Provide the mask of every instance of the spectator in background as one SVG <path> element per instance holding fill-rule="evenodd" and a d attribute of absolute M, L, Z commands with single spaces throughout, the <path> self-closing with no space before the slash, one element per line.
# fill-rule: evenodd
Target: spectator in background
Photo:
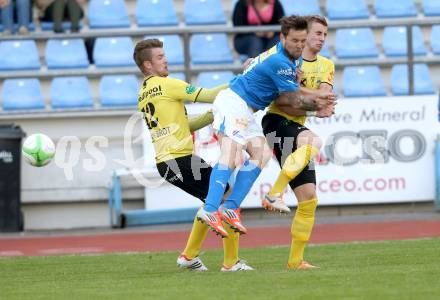
<path fill-rule="evenodd" d="M 284 10 L 279 0 L 239 0 L 234 7 L 233 16 L 233 26 L 247 26 L 270 25 L 278 25 L 280 20 L 284 15 Z M 274 32 L 258 32 L 254 33 L 237 34 L 234 39 L 234 49 L 240 54 L 250 57 L 255 57 L 257 56 L 274 45 L 279 41 L 279 35 Z"/>
<path fill-rule="evenodd" d="M 39 10 L 39 17 L 40 21 L 50 22 L 54 22 L 53 28 L 55 33 L 63 33 L 64 30 L 62 25 L 63 21 L 67 21 L 71 22 L 71 32 L 79 32 L 80 27 L 79 24 L 81 19 L 84 15 L 84 11 L 82 7 L 86 4 L 86 0 L 35 0 L 36 5 Z"/>
<path fill-rule="evenodd" d="M 4 28 L 4 34 L 8 35 L 14 33 L 14 12 L 16 13 L 18 24 L 18 34 L 27 34 L 29 29 L 29 25 L 31 20 L 31 7 L 30 0 L 0 0 L 1 16 L 2 24 Z"/>

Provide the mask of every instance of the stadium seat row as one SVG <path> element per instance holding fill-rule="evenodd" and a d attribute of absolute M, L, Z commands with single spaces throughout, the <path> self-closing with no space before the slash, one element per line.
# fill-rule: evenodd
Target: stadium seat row
<path fill-rule="evenodd" d="M 380 96 L 384 96 L 387 94 L 384 82 L 380 70 L 378 66 L 363 66 L 361 67 L 346 67 L 343 71 L 342 77 L 343 93 L 344 97 L 357 97 Z M 435 89 L 427 64 L 415 64 L 413 69 L 414 73 L 414 93 L 418 95 L 423 94 L 435 94 Z M 391 77 L 390 82 L 393 95 L 409 95 L 408 80 L 408 65 L 398 64 L 400 65 L 394 65 L 391 70 Z"/>
<path fill-rule="evenodd" d="M 67 39 L 63 40 L 55 39 L 51 39 L 47 41 L 44 58 L 49 69 L 70 68 L 88 68 L 89 62 L 84 42 L 82 39 Z M 131 37 L 101 37 L 96 39 L 93 51 L 93 59 L 97 67 L 114 67 L 135 66 L 132 56 L 134 46 Z M 233 63 L 232 51 L 229 47 L 226 34 L 196 34 L 191 37 L 190 47 L 191 61 L 195 64 L 220 63 Z M 24 40 L 20 41 L 0 41 L 0 71 L 38 69 L 41 67 L 36 44 L 34 40 Z M 164 45 L 168 60 L 170 65 L 180 65 L 184 63 L 183 47 L 180 37 L 176 35 L 169 35 L 167 36 L 157 37 L 164 41 Z"/>
<path fill-rule="evenodd" d="M 281 0 L 284 8 L 287 15 L 296 14 L 321 14 L 327 12 L 327 16 L 332 20 L 345 19 L 365 19 L 371 17 L 365 0 L 326 0 L 326 8 L 321 12 L 318 0 Z M 116 27 L 130 27 L 127 9 L 123 0 L 91 0 L 89 7 L 89 22 L 91 28 Z M 173 0 L 137 0 L 136 7 L 136 19 L 139 26 L 174 26 L 179 23 L 175 7 Z M 224 24 L 228 21 L 222 6 L 221 0 L 185 0 L 183 12 L 184 20 L 187 25 Z M 417 9 L 414 0 L 374 0 L 374 10 L 376 17 L 381 18 L 412 17 L 417 16 Z M 440 3 L 436 0 L 422 0 L 422 8 L 425 16 L 436 16 L 440 15 Z M 236 0 L 232 0 L 232 6 L 235 4 Z"/>
<path fill-rule="evenodd" d="M 57 77 L 52 80 L 50 90 L 50 97 L 51 107 L 55 109 L 82 108 L 90 108 L 94 107 L 94 103 L 90 84 L 86 76 L 76 76 L 74 77 Z M 44 98 L 40 82 L 38 79 L 32 78 L 30 79 L 9 79 L 4 81 L 1 96 L 3 105 L 3 109 L 8 111 L 12 110 L 45 109 Z M 137 104 L 138 100 L 138 91 L 141 83 L 135 75 L 108 75 L 102 77 L 99 84 L 99 98 L 102 107 L 132 106 Z M 230 72 L 205 72 L 199 74 L 197 81 L 197 85 L 208 88 L 228 82 L 234 75 Z M 183 73 L 177 73 L 169 76 L 180 79 L 185 79 Z"/>
<path fill-rule="evenodd" d="M 86 68 L 90 65 L 83 39 L 48 39 L 44 55 L 48 69 L 73 68 Z M 371 28 L 354 28 L 350 29 L 337 29 L 334 44 L 336 57 L 341 59 L 348 58 L 357 58 L 378 57 L 379 52 Z M 192 64 L 208 64 L 233 63 L 233 57 L 226 34 L 218 33 L 214 34 L 193 34 L 190 43 L 190 56 Z M 129 37 L 101 37 L 96 39 L 93 51 L 93 57 L 96 67 L 116 67 L 135 66 L 132 58 L 133 48 L 133 40 Z M 0 71 L 37 69 L 41 67 L 36 44 L 34 40 L 24 40 L 20 41 L 0 41 Z M 406 27 L 396 26 L 384 27 L 382 42 L 385 55 L 389 57 L 406 56 L 407 52 L 406 33 Z M 183 46 L 181 38 L 177 35 L 164 35 L 160 36 L 148 36 L 144 38 L 158 38 L 164 42 L 164 47 L 169 65 L 182 65 L 184 61 Z M 413 50 L 415 55 L 426 55 L 428 51 L 425 45 L 420 27 L 413 26 Z M 433 25 L 431 32 L 431 45 L 434 55 L 440 55 L 440 25 Z M 331 56 L 327 44 L 321 54 L 328 57 Z"/>
<path fill-rule="evenodd" d="M 326 0 L 324 11 L 321 11 L 319 4 L 319 0 L 281 0 L 285 11 L 286 15 L 294 14 L 298 15 L 321 14 L 326 13 L 327 17 L 332 20 L 368 19 L 372 16 L 365 0 Z M 374 9 L 375 15 L 379 18 L 416 17 L 418 12 L 414 0 L 402 0 L 398 1 L 392 0 L 374 0 Z M 422 9 L 425 16 L 440 16 L 440 2 L 437 0 L 422 0 Z"/>
<path fill-rule="evenodd" d="M 62 77 L 54 78 L 51 83 L 50 93 L 51 107 L 55 109 L 82 108 L 92 108 L 94 103 L 89 82 L 87 77 L 81 76 L 77 77 Z M 345 97 L 356 97 L 385 96 L 387 93 L 380 69 L 376 66 L 364 66 L 362 67 L 346 67 L 343 72 L 342 79 L 342 92 Z M 4 81 L 1 96 L 4 111 L 14 110 L 43 109 L 45 105 L 39 79 L 9 79 Z M 102 77 L 99 84 L 99 99 L 102 107 L 133 106 L 137 104 L 139 81 L 135 75 L 108 75 Z M 427 64 L 414 64 L 414 84 L 415 94 L 431 94 L 436 93 Z M 408 95 L 408 69 L 406 65 L 394 65 L 391 71 L 391 90 L 394 95 Z M 196 85 L 203 87 L 210 88 L 230 81 L 234 76 L 232 72 L 203 72 L 198 75 Z M 172 77 L 184 80 L 183 72 L 169 75 Z"/>
<path fill-rule="evenodd" d="M 371 15 L 365 0 L 326 0 L 325 7 L 322 12 L 318 0 L 281 0 L 285 11 L 286 15 L 324 14 L 328 16 L 330 20 L 357 19 L 368 19 Z M 91 28 L 127 28 L 131 26 L 128 11 L 124 0 L 90 0 L 88 11 L 88 22 Z M 177 26 L 179 21 L 174 0 L 137 0 L 135 11 L 136 22 L 139 27 L 156 26 Z M 221 0 L 185 0 L 183 9 L 184 23 L 189 25 L 227 24 L 227 18 Z M 415 17 L 418 13 L 414 0 L 374 0 L 374 14 L 379 18 Z M 425 16 L 440 16 L 440 4 L 438 0 L 422 0 L 422 9 Z M 43 22 L 40 27 L 44 30 L 52 29 L 53 24 L 49 22 Z M 232 0 L 231 12 L 237 0 Z M 67 23 L 63 26 L 68 29 L 71 25 Z"/>

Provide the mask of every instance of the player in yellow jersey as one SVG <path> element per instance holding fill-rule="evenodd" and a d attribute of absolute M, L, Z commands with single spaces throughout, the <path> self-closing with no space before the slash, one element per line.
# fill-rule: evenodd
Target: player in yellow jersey
<path fill-rule="evenodd" d="M 226 88 L 227 84 L 210 89 L 198 88 L 180 80 L 168 77 L 167 59 L 163 50 L 163 43 L 156 39 L 148 39 L 137 43 L 133 56 L 137 65 L 145 77 L 139 93 L 139 110 L 144 113 L 145 120 L 151 135 L 156 154 L 156 162 L 159 173 L 167 181 L 199 199 L 203 202 L 208 192 L 210 174 L 212 169 L 204 160 L 193 153 L 193 144 L 191 131 L 204 127 L 213 121 L 212 113 L 207 113 L 189 123 L 183 100 L 212 103 L 219 91 Z M 190 236 L 184 251 L 176 260 L 179 267 L 197 271 L 206 271 L 206 267 L 198 256 L 203 242 L 208 232 L 208 226 L 195 219 Z M 224 226 L 227 238 L 223 239 L 224 249 L 224 262 L 222 271 L 236 271 L 253 269 L 238 258 L 238 251 L 239 235 L 228 226 Z"/>
<path fill-rule="evenodd" d="M 270 192 L 266 195 L 262 201 L 263 206 L 268 209 L 286 212 L 291 212 L 280 196 L 289 183 L 297 199 L 298 205 L 291 227 L 292 240 L 288 264 L 289 269 L 308 269 L 316 267 L 303 260 L 304 249 L 309 239 L 314 223 L 315 212 L 317 204 L 316 185 L 316 177 L 313 162 L 313 158 L 317 155 L 322 144 L 321 139 L 304 125 L 306 117 L 312 115 L 319 117 L 330 117 L 334 112 L 335 102 L 316 112 L 309 112 L 292 108 L 288 106 L 282 106 L 273 101 L 262 121 L 264 132 L 269 141 L 271 135 L 281 139 L 276 143 L 270 143 L 274 148 L 275 155 L 282 168 L 276 181 Z M 327 34 L 328 26 L 325 18 L 318 16 L 308 16 L 308 33 L 305 47 L 302 53 L 303 61 L 301 69 L 301 92 L 310 94 L 331 91 L 333 87 L 334 64 L 326 58 L 318 55 L 324 44 Z"/>

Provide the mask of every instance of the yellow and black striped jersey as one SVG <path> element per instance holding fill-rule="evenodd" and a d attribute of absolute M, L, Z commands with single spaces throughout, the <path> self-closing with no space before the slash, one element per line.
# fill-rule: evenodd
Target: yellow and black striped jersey
<path fill-rule="evenodd" d="M 303 59 L 301 70 L 303 71 L 301 82 L 301 87 L 304 87 L 312 89 L 319 89 L 320 83 L 326 83 L 333 86 L 334 74 L 334 63 L 330 60 L 320 55 L 318 55 L 316 59 L 312 61 L 310 61 Z M 277 105 L 273 102 L 269 105 L 268 112 L 271 113 L 275 113 L 281 115 L 286 118 L 293 121 L 298 123 L 304 125 L 307 116 L 292 116 L 281 111 Z"/>

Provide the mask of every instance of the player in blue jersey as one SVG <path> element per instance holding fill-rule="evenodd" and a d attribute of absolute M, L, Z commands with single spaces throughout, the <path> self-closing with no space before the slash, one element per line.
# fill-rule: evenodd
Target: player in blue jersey
<path fill-rule="evenodd" d="M 281 105 L 308 111 L 315 111 L 324 107 L 330 102 L 335 101 L 335 95 L 331 92 L 325 92 L 313 94 L 301 94 L 297 77 L 302 61 L 301 56 L 307 37 L 307 20 L 303 17 L 291 16 L 280 19 L 281 27 L 280 41 L 276 46 L 257 56 L 243 74 L 236 77 L 230 82 L 229 88 L 220 92 L 214 102 L 214 128 L 219 133 L 221 154 L 210 176 L 210 185 L 204 208 L 199 210 L 197 216 L 199 220 L 205 223 L 214 231 L 224 237 L 228 235 L 222 224 L 222 220 L 235 230 L 241 233 L 246 233 L 246 229 L 241 222 L 239 207 L 263 168 L 273 155 L 266 141 L 261 126 L 254 118 L 254 112 L 265 109 L 274 99 Z M 226 185 L 235 167 L 241 165 L 236 177 L 236 181 L 232 191 L 220 210 L 219 209 Z M 249 153 L 249 158 L 242 165 L 242 149 Z"/>

